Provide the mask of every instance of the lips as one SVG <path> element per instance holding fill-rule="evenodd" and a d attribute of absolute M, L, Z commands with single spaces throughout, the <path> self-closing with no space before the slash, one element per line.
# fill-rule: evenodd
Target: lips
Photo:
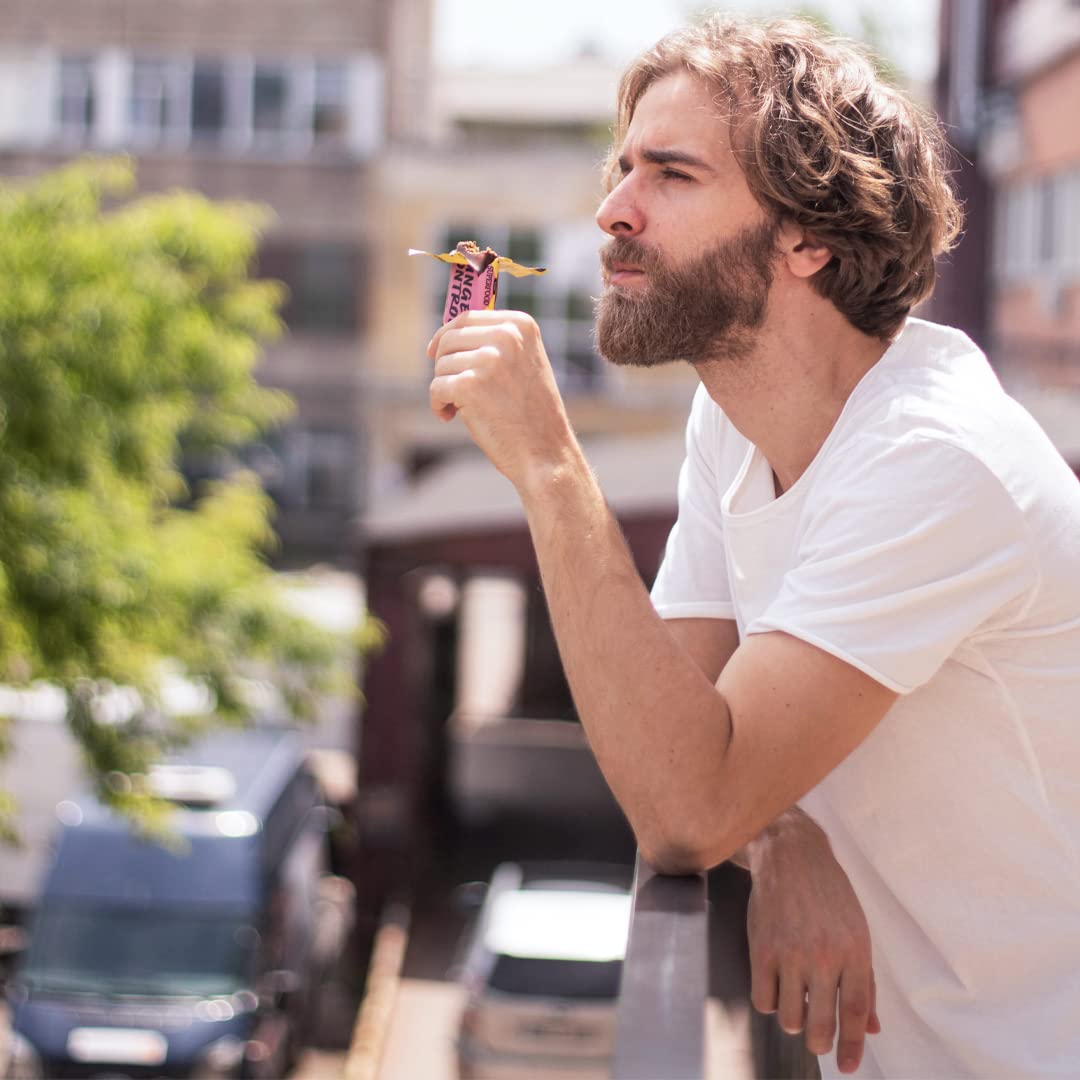
<path fill-rule="evenodd" d="M 643 270 L 633 265 L 621 263 L 616 263 L 607 267 L 605 274 L 606 283 L 610 285 L 624 284 L 641 279 L 645 276 Z"/>

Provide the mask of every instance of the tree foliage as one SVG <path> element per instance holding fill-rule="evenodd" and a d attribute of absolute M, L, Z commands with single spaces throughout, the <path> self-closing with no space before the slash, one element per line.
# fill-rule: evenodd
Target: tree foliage
<path fill-rule="evenodd" d="M 289 413 L 289 399 L 256 383 L 252 373 L 262 345 L 280 333 L 281 286 L 248 276 L 265 214 L 249 204 L 216 204 L 187 191 L 132 199 L 133 172 L 124 161 L 84 161 L 25 183 L 0 186 L 0 682 L 19 684 L 48 679 L 68 692 L 70 722 L 104 797 L 124 806 L 140 803 L 140 790 L 115 778 L 139 774 L 179 729 L 163 721 L 157 703 L 163 661 L 175 661 L 216 695 L 218 717 L 230 720 L 245 714 L 242 677 L 254 670 L 277 681 L 293 710 L 302 715 L 329 676 L 340 642 L 283 606 L 263 555 L 272 542 L 269 502 L 252 475 L 238 471 L 201 492 L 188 492 L 179 465 L 183 449 L 206 454 L 241 446 Z M 116 684 L 135 688 L 147 706 L 123 724 L 103 722 L 97 707 L 103 690 Z"/>

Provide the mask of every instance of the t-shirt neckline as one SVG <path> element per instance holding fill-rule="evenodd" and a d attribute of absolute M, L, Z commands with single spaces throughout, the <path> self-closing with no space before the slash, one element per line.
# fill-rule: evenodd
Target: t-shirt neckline
<path fill-rule="evenodd" d="M 909 333 L 921 320 L 909 317 L 878 360 L 862 375 L 850 392 L 835 422 L 808 466 L 793 484 L 779 495 L 775 493 L 772 467 L 755 443 L 748 441 L 747 451 L 734 479 L 721 499 L 721 509 L 724 517 L 732 524 L 752 519 L 759 520 L 774 514 L 784 513 L 801 503 L 809 487 L 810 479 L 854 407 L 854 402 L 862 396 L 868 383 L 872 382 L 885 367 L 892 365 Z M 733 512 L 730 505 L 747 484 L 755 468 L 768 471 L 768 490 L 773 492 L 770 498 L 749 510 Z"/>

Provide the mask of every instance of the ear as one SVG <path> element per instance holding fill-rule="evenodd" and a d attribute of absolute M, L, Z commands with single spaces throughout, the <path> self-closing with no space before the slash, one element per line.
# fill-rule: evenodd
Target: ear
<path fill-rule="evenodd" d="M 781 253 L 788 268 L 793 275 L 800 278 L 809 278 L 829 263 L 833 256 L 831 250 L 810 232 L 792 223 L 786 223 L 781 226 L 778 240 Z"/>

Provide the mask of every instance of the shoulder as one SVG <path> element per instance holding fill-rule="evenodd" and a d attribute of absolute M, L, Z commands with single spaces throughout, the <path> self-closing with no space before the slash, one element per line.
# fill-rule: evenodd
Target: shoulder
<path fill-rule="evenodd" d="M 1030 415 L 1004 390 L 984 353 L 962 331 L 910 318 L 900 336 L 852 394 L 822 456 L 835 466 L 870 461 L 882 467 L 932 467 L 940 460 L 952 474 L 970 472 L 996 482 L 1019 499 L 1027 488 L 1060 469 L 1060 454 Z"/>

